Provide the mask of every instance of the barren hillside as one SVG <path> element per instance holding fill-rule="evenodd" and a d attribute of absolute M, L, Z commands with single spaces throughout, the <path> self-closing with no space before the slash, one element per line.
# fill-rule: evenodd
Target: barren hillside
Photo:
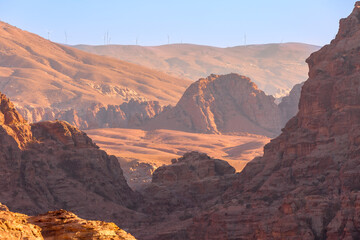
<path fill-rule="evenodd" d="M 166 74 L 137 65 L 114 59 L 91 54 L 66 46 L 54 43 L 31 33 L 27 32 L 0 21 L 0 90 L 11 98 L 15 104 L 21 106 L 30 105 L 36 107 L 54 107 L 58 108 L 79 107 L 92 103 L 111 104 L 120 104 L 131 99 L 144 100 L 156 100 L 163 104 L 175 104 L 190 83 L 189 81 L 173 77 Z"/>
<path fill-rule="evenodd" d="M 174 76 L 189 79 L 193 81 L 206 77 L 211 74 L 220 74 L 236 73 L 247 76 L 253 80 L 261 90 L 276 97 L 285 95 L 295 84 L 305 81 L 307 77 L 308 68 L 304 60 L 313 52 L 319 49 L 319 47 L 300 43 L 284 43 L 282 44 L 271 44 L 240 46 L 225 48 L 188 44 L 174 44 L 150 47 L 121 45 L 110 45 L 100 46 L 78 45 L 74 47 L 89 52 L 101 55 L 111 56 L 126 61 L 138 64 L 165 72 Z"/>

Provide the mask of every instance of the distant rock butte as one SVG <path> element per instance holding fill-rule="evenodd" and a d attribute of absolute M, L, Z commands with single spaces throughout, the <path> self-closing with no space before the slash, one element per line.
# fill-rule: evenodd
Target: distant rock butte
<path fill-rule="evenodd" d="M 119 240 L 136 240 L 133 236 L 118 228 L 114 223 L 110 223 L 98 221 L 88 221 L 80 218 L 70 212 L 63 210 L 52 211 L 36 216 L 28 216 L 24 214 L 10 212 L 5 205 L 0 205 L 0 238 L 4 240 L 20 239 L 35 240 L 47 240 L 56 239 L 60 240 L 71 239 L 91 239 L 106 240 L 110 239 Z"/>
<path fill-rule="evenodd" d="M 228 74 L 226 75 L 211 75 L 207 78 L 199 80 L 191 85 L 185 92 L 175 107 L 167 110 L 152 119 L 145 125 L 145 129 L 158 129 L 160 128 L 203 133 L 228 133 L 245 132 L 269 136 L 274 136 L 281 131 L 281 120 L 280 111 L 272 96 L 268 96 L 255 85 L 249 78 L 236 74 Z"/>

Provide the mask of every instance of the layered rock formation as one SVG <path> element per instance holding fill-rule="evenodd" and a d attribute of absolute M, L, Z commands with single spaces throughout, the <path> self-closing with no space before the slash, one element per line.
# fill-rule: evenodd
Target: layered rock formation
<path fill-rule="evenodd" d="M 331 43 L 309 57 L 307 61 L 310 67 L 309 78 L 305 83 L 301 95 L 298 114 L 288 122 L 281 135 L 266 145 L 263 157 L 255 159 L 247 165 L 224 196 L 227 201 L 221 208 L 213 209 L 194 218 L 194 223 L 188 230 L 189 239 L 360 239 L 360 161 L 359 157 L 360 147 L 360 56 L 360 2 L 357 2 L 353 11 L 349 17 L 341 20 L 339 32 Z"/>
<path fill-rule="evenodd" d="M 120 229 L 115 225 L 116 224 L 98 221 L 88 221 L 78 217 L 73 213 L 63 210 L 48 212 L 45 214 L 31 217 L 24 214 L 10 212 L 5 205 L 0 204 L 0 238 L 4 240 L 21 239 L 33 240 L 70 239 L 101 239 L 108 240 L 106 239 L 123 240 L 134 240 L 135 238 L 131 235 Z"/>
<path fill-rule="evenodd" d="M 15 211 L 33 215 L 53 209 L 65 209 L 73 211 L 83 217 L 105 220 L 112 220 L 118 223 L 133 211 L 128 208 L 135 208 L 140 199 L 138 194 L 134 193 L 128 186 L 116 157 L 108 155 L 97 147 L 87 135 L 65 122 L 57 121 L 51 121 L 34 124 L 28 124 L 15 109 L 13 105 L 2 93 L 0 99 L 0 173 L 2 179 L 0 183 L 0 200 Z M 118 213 L 122 212 L 121 217 Z"/>
<path fill-rule="evenodd" d="M 108 128 L 139 128 L 148 120 L 156 116 L 165 109 L 160 105 L 158 101 L 144 101 L 130 100 L 129 102 L 125 102 L 120 105 L 109 105 L 105 106 L 101 104 L 91 104 L 90 106 L 77 110 L 73 108 L 65 110 L 54 108 L 32 107 L 28 106 L 22 107 L 17 107 L 17 109 L 21 114 L 26 119 L 30 122 L 48 121 L 52 121 L 57 119 L 66 121 L 71 124 L 81 129 Z"/>
<path fill-rule="evenodd" d="M 276 135 L 281 129 L 281 124 L 280 113 L 278 107 L 274 102 L 274 97 L 265 95 L 263 91 L 259 90 L 255 84 L 248 78 L 237 74 L 229 74 L 227 75 L 211 75 L 205 79 L 201 79 L 194 83 L 187 89 L 182 97 L 175 107 L 164 112 L 147 123 L 145 129 L 155 129 L 162 128 L 192 132 L 211 133 L 223 133 L 246 132 L 270 136 Z"/>

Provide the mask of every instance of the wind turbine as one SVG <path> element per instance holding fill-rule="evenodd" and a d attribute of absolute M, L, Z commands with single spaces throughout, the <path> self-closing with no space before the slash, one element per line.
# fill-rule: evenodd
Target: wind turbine
<path fill-rule="evenodd" d="M 64 30 L 65 38 L 65 44 L 67 44 L 67 40 L 68 40 L 67 36 L 67 32 L 65 31 Z"/>
<path fill-rule="evenodd" d="M 106 45 L 110 44 L 111 37 L 109 37 L 109 31 L 107 31 L 106 33 L 105 31 L 104 38 L 104 45 Z"/>
<path fill-rule="evenodd" d="M 50 36 L 52 32 L 53 31 L 48 30 L 47 33 L 47 38 L 50 42 Z"/>

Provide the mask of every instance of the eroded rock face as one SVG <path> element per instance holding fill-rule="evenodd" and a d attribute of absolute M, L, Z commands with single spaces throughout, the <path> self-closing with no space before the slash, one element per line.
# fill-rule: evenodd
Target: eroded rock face
<path fill-rule="evenodd" d="M 298 114 L 288 122 L 281 135 L 265 146 L 264 157 L 255 159 L 246 166 L 232 186 L 224 195 L 227 203 L 219 209 L 213 209 L 194 218 L 194 223 L 189 229 L 190 239 L 360 239 L 360 233 L 360 92 L 360 2 L 357 2 L 354 10 L 349 17 L 340 21 L 340 29 L 336 37 L 331 43 L 312 55 L 307 61 L 310 67 L 309 78 L 305 83 L 301 95 Z"/>
<path fill-rule="evenodd" d="M 90 221 L 82 219 L 70 212 L 63 210 L 52 211 L 36 216 L 28 216 L 24 214 L 10 212 L 5 205 L 0 204 L 0 237 L 2 240 L 25 239 L 29 240 L 74 239 L 99 239 L 130 240 L 134 240 L 134 237 L 118 227 L 113 223 L 109 223 L 100 221 Z"/>
<path fill-rule="evenodd" d="M 52 121 L 30 124 L 25 121 L 5 96 L 1 95 L 0 105 L 2 120 L 0 124 L 0 173 L 2 177 L 0 183 L 0 200 L 15 211 L 33 215 L 55 209 L 65 209 L 73 211 L 83 217 L 120 222 L 137 206 L 140 196 L 132 191 L 127 184 L 120 166 L 116 157 L 107 155 L 104 151 L 100 150 L 85 133 L 65 122 L 59 121 Z M 121 216 L 117 215 L 122 212 Z"/>
<path fill-rule="evenodd" d="M 52 108 L 32 107 L 28 106 L 22 107 L 17 107 L 17 110 L 30 122 L 49 121 L 53 121 L 57 119 L 66 121 L 80 129 L 109 128 L 139 128 L 149 119 L 154 117 L 165 109 L 160 105 L 158 101 L 143 101 L 131 100 L 128 102 L 123 103 L 120 105 L 110 105 L 104 106 L 101 104 L 93 104 L 90 106 L 79 109 L 70 109 L 64 110 L 56 108 Z"/>
<path fill-rule="evenodd" d="M 150 121 L 145 127 L 149 129 L 157 129 L 162 128 L 192 132 L 209 133 L 223 133 L 246 132 L 270 136 L 273 136 L 280 132 L 281 127 L 280 112 L 272 96 L 268 96 L 262 91 L 248 78 L 237 74 L 217 75 L 213 74 L 206 78 L 198 80 L 189 87 L 175 107 L 164 112 Z"/>

